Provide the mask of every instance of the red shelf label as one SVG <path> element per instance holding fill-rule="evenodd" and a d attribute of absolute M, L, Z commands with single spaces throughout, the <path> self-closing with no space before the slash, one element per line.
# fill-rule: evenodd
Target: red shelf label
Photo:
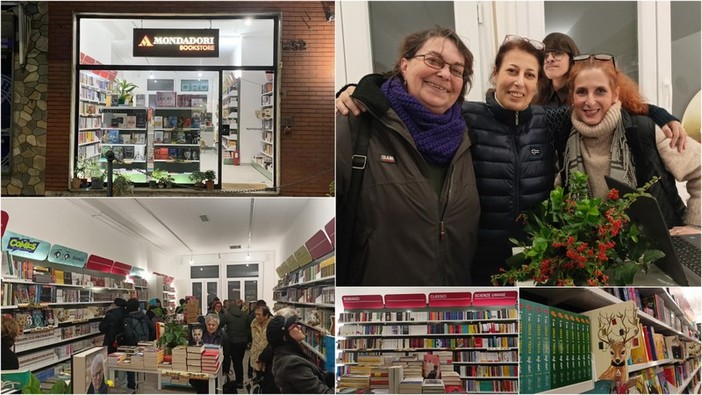
<path fill-rule="evenodd" d="M 335 218 L 332 218 L 325 226 L 324 228 L 331 242 L 333 248 L 334 247 L 335 249 L 335 243 L 336 239 L 335 235 L 336 231 Z"/>
<path fill-rule="evenodd" d="M 325 233 L 321 230 L 320 230 L 308 240 L 305 244 L 313 260 L 321 257 L 327 254 L 333 250 L 333 247 L 330 242 Z"/>
<path fill-rule="evenodd" d="M 471 304 L 471 292 L 443 292 L 441 293 L 430 293 L 428 303 L 430 307 L 469 307 Z"/>
<path fill-rule="evenodd" d="M 345 309 L 382 309 L 383 307 L 382 295 L 347 295 L 342 297 L 342 302 Z"/>
<path fill-rule="evenodd" d="M 391 294 L 389 295 L 385 295 L 385 304 L 387 308 L 421 308 L 426 307 L 426 294 Z"/>
<path fill-rule="evenodd" d="M 123 276 L 128 276 L 131 271 L 131 265 L 115 261 L 111 269 L 111 273 Z"/>
<path fill-rule="evenodd" d="M 518 295 L 517 291 L 493 291 L 491 292 L 477 292 L 473 293 L 473 306 L 513 306 L 517 305 L 517 299 Z"/>
<path fill-rule="evenodd" d="M 110 273 L 113 265 L 114 261 L 95 255 L 89 255 L 87 263 L 85 267 L 86 269 L 93 270 L 106 273 Z"/>

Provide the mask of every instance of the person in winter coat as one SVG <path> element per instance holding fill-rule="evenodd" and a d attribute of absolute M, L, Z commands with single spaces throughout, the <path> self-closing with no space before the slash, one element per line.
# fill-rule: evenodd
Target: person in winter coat
<path fill-rule="evenodd" d="M 462 269 L 472 274 L 464 285 L 487 285 L 491 283 L 491 276 L 497 274 L 505 265 L 505 261 L 512 253 L 511 238 L 523 241 L 527 238 L 517 217 L 522 213 L 527 212 L 547 198 L 554 185 L 558 155 L 554 147 L 560 147 L 567 137 L 567 127 L 570 108 L 566 107 L 547 110 L 540 106 L 531 104 L 536 94 L 538 79 L 543 78 L 544 44 L 536 40 L 508 34 L 498 50 L 491 79 L 494 87 L 487 92 L 485 103 L 475 102 L 463 102 L 462 114 L 470 128 L 471 149 L 477 188 L 480 199 L 480 220 L 477 235 L 477 249 L 474 260 L 468 255 L 464 256 Z M 349 89 L 339 95 L 337 106 L 341 113 L 356 112 L 360 110 L 349 97 Z M 363 89 L 364 84 L 379 84 L 378 75 L 370 75 L 360 81 L 357 90 Z M 386 278 L 396 278 L 395 271 L 392 276 L 380 274 L 385 286 Z M 663 125 L 673 119 L 654 118 Z M 358 99 L 355 90 L 352 97 Z M 340 151 L 337 147 L 337 162 Z M 408 260 L 401 260 L 406 265 Z"/>
<path fill-rule="evenodd" d="M 476 190 L 470 139 L 461 112 L 461 102 L 473 75 L 473 56 L 454 30 L 437 27 L 407 35 L 400 46 L 400 57 L 382 85 L 360 83 L 353 95 L 368 108 L 368 112 L 359 118 L 336 115 L 337 144 L 336 181 L 337 193 L 338 239 L 342 251 L 337 252 L 337 285 L 466 285 L 471 283 L 470 272 L 465 269 L 472 259 L 477 247 L 477 229 L 480 207 Z M 348 195 L 354 167 L 365 166 L 354 217 Z M 358 136 L 364 129 L 371 129 L 365 163 L 352 163 Z M 344 223 L 355 223 L 354 229 L 345 229 Z"/>
<path fill-rule="evenodd" d="M 205 316 L 206 330 L 203 332 L 202 339 L 203 344 L 213 344 L 221 346 L 223 350 L 223 357 L 224 355 L 223 365 L 228 367 L 230 358 L 229 351 L 229 343 L 227 335 L 220 327 L 220 319 L 218 314 L 210 313 Z M 196 389 L 197 393 L 208 393 L 208 385 L 207 381 L 190 379 L 189 381 L 192 386 Z"/>
<path fill-rule="evenodd" d="M 15 370 L 19 369 L 19 364 L 17 356 L 12 349 L 16 338 L 21 332 L 19 325 L 13 317 L 3 315 L 1 319 L 1 338 L 0 342 L 1 354 L 0 364 L 1 364 L 0 370 Z"/>
<path fill-rule="evenodd" d="M 646 114 L 647 106 L 640 95 L 636 83 L 615 66 L 614 56 L 606 54 L 576 56 L 568 86 L 573 107 L 572 120 L 573 127 L 567 142 L 562 177 L 566 187 L 574 170 L 588 174 L 589 189 L 593 197 L 606 198 L 610 192 L 603 176 L 610 176 L 634 188 L 641 187 L 655 176 L 661 179 L 649 190 L 656 198 L 668 225 L 674 234 L 699 233 L 700 219 L 700 189 L 701 183 L 700 144 L 689 137 L 687 143 L 688 148 L 681 154 L 669 146 L 667 137 L 648 118 L 635 114 Z M 676 181 L 685 182 L 690 197 L 685 205 L 677 192 Z"/>
<path fill-rule="evenodd" d="M 266 336 L 266 330 L 269 323 L 272 318 L 271 312 L 267 306 L 263 305 L 255 308 L 255 319 L 252 321 L 250 326 L 252 335 L 252 340 L 250 352 L 250 366 L 254 371 L 261 372 L 260 363 L 258 359 L 259 355 L 268 344 Z"/>
<path fill-rule="evenodd" d="M 108 353 L 112 353 L 117 351 L 116 342 L 118 335 L 123 334 L 123 327 L 122 323 L 126 313 L 126 301 L 122 298 L 116 298 L 113 305 L 106 313 L 99 325 L 99 331 L 105 335 L 104 337 L 103 346 L 108 346 Z"/>
<path fill-rule="evenodd" d="M 222 317 L 226 330 L 230 346 L 230 357 L 234 366 L 235 381 L 238 388 L 243 388 L 243 379 L 244 375 L 243 366 L 243 359 L 249 342 L 250 332 L 250 327 L 248 323 L 247 315 L 242 312 L 241 307 L 244 301 L 230 302 L 229 308 Z M 223 370 L 226 374 L 229 370 L 228 364 Z"/>
<path fill-rule="evenodd" d="M 275 379 L 272 372 L 273 359 L 274 355 L 274 347 L 269 343 L 261 352 L 258 357 L 258 363 L 260 375 L 255 378 L 259 378 L 258 383 L 261 389 L 261 393 L 268 394 L 276 394 L 280 393 L 280 390 L 275 383 Z"/>
<path fill-rule="evenodd" d="M 277 312 L 275 316 L 268 325 L 266 333 L 269 344 L 273 347 L 272 371 L 276 385 L 280 388 L 281 393 L 292 394 L 318 394 L 335 393 L 328 383 L 328 375 L 313 363 L 304 352 L 300 344 L 306 337 L 299 322 L 299 317 L 294 309 L 284 308 Z"/>

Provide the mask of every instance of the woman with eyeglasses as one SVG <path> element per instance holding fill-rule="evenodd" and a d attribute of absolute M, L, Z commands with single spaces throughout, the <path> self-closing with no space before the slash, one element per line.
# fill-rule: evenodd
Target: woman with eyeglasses
<path fill-rule="evenodd" d="M 573 126 L 565 147 L 565 159 L 561 177 L 566 186 L 573 170 L 589 174 L 589 189 L 593 197 L 607 198 L 609 190 L 603 176 L 609 176 L 636 188 L 642 186 L 656 176 L 661 178 L 649 191 L 656 197 L 669 228 L 673 228 L 673 233 L 699 233 L 700 217 L 700 144 L 689 137 L 687 143 L 688 148 L 681 154 L 669 146 L 668 140 L 661 130 L 646 116 L 648 107 L 639 93 L 637 84 L 616 67 L 613 56 L 606 54 L 576 55 L 568 83 L 569 95 L 573 108 L 571 121 Z M 677 191 L 675 180 L 685 182 L 690 197 L 685 206 Z M 690 228 L 690 224 L 698 229 Z"/>
<path fill-rule="evenodd" d="M 580 55 L 580 51 L 572 38 L 564 33 L 554 32 L 547 35 L 543 41 L 545 47 L 544 66 L 544 73 L 546 78 L 540 79 L 538 93 L 534 100 L 534 104 L 538 104 L 547 107 L 553 107 L 568 106 L 568 81 L 570 70 L 576 56 Z M 679 151 L 683 151 L 686 134 L 679 120 L 662 108 L 648 104 L 648 114 L 662 129 L 666 136 L 672 137 L 669 142 L 671 147 L 677 146 Z M 678 135 L 682 142 L 678 145 Z"/>
<path fill-rule="evenodd" d="M 400 46 L 400 55 L 392 71 L 370 83 L 361 81 L 353 96 L 364 103 L 369 112 L 360 117 L 336 116 L 337 157 L 336 193 L 340 243 L 349 243 L 347 248 L 337 248 L 337 285 L 466 285 L 471 283 L 470 274 L 466 269 L 476 250 L 476 237 L 480 208 L 466 123 L 461 114 L 461 103 L 473 74 L 473 55 L 454 31 L 438 27 L 407 35 Z M 359 136 L 363 130 L 370 130 L 367 148 L 353 160 Z M 362 182 L 356 189 L 351 187 L 353 167 L 361 168 Z M 349 192 L 358 191 L 356 203 L 350 203 Z M 353 230 L 344 227 L 353 224 Z"/>
<path fill-rule="evenodd" d="M 273 349 L 272 371 L 276 384 L 280 389 L 282 394 L 310 394 L 333 393 L 333 373 L 326 373 L 311 361 L 302 349 L 301 342 L 306 338 L 299 320 L 299 316 L 295 310 L 288 307 L 278 311 L 275 316 L 268 324 L 266 331 L 266 336 L 269 344 Z"/>
<path fill-rule="evenodd" d="M 539 80 L 543 79 L 544 43 L 516 35 L 507 35 L 497 53 L 491 79 L 493 86 L 486 95 L 486 102 L 464 102 L 462 112 L 471 132 L 471 145 L 477 189 L 480 199 L 480 219 L 478 233 L 478 247 L 474 259 L 467 255 L 462 260 L 463 270 L 472 272 L 468 285 L 489 285 L 492 276 L 505 266 L 505 260 L 512 255 L 512 244 L 509 239 L 525 240 L 526 235 L 517 219 L 520 214 L 528 211 L 547 198 L 553 187 L 557 157 L 553 146 L 562 146 L 567 137 L 563 132 L 567 120 L 569 108 L 563 107 L 546 111 L 543 107 L 531 104 L 537 93 Z M 350 87 L 339 95 L 336 104 L 340 114 L 360 113 L 360 107 L 353 101 L 358 98 Z M 357 89 L 382 83 L 382 76 L 372 75 L 362 78 Z M 388 279 L 381 276 L 381 284 L 387 285 Z M 344 158 L 338 158 L 341 151 L 337 151 L 337 161 Z M 343 264 L 339 261 L 337 268 Z"/>

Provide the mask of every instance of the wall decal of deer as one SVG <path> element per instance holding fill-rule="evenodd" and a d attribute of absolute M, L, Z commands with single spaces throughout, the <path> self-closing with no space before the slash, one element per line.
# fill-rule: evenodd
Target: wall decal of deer
<path fill-rule="evenodd" d="M 635 308 L 616 313 L 610 313 L 600 312 L 598 318 L 598 327 L 597 336 L 600 341 L 599 346 L 600 350 L 604 350 L 609 349 L 611 360 L 611 364 L 599 377 L 600 380 L 612 380 L 616 382 L 623 382 L 628 381 L 627 356 L 630 346 L 629 342 L 637 336 L 639 331 L 639 320 L 637 316 L 637 309 Z"/>

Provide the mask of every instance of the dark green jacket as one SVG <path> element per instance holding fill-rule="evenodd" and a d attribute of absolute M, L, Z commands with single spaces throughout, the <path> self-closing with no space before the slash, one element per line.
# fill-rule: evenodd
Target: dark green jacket
<path fill-rule="evenodd" d="M 225 330 L 228 336 L 230 344 L 241 343 L 248 343 L 250 336 L 250 328 L 247 315 L 241 311 L 239 307 L 235 305 L 231 305 L 221 318 L 226 326 Z"/>

